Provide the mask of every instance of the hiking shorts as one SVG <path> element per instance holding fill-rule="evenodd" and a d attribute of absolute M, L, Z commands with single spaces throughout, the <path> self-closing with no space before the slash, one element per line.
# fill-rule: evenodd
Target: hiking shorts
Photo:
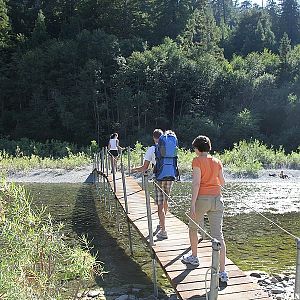
<path fill-rule="evenodd" d="M 163 203 L 163 202 L 168 200 L 168 197 L 164 194 L 170 195 L 171 191 L 174 181 L 155 181 L 156 184 L 154 184 L 155 198 L 155 203 L 158 205 L 162 205 Z"/>
<path fill-rule="evenodd" d="M 118 150 L 109 150 L 110 155 L 112 155 L 114 157 L 118 157 L 119 155 L 119 154 Z"/>
<path fill-rule="evenodd" d="M 221 195 L 216 196 L 206 195 L 199 195 L 196 201 L 195 208 L 195 212 L 196 216 L 194 221 L 198 225 L 202 219 L 203 220 L 205 214 L 207 214 L 209 219 L 210 231 L 211 237 L 218 239 L 222 244 L 223 238 L 223 233 L 222 231 L 223 221 L 224 203 Z M 191 221 L 189 221 L 189 227 L 191 231 L 197 231 L 197 226 Z"/>

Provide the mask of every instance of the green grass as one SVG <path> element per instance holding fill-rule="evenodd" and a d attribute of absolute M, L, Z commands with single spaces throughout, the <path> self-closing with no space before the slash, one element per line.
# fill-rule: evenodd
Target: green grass
<path fill-rule="evenodd" d="M 1 254 L 0 267 L 0 298 L 13 300 L 16 299 L 72 299 L 74 295 L 68 297 L 63 292 L 68 289 L 68 293 L 70 293 L 70 287 L 75 285 L 82 288 L 84 284 L 94 275 L 95 271 L 99 274 L 103 272 L 101 264 L 89 253 L 87 243 L 85 239 L 82 240 L 86 247 L 84 251 L 79 245 L 71 247 L 63 240 L 63 236 L 61 232 L 62 225 L 54 225 L 51 216 L 45 214 L 44 208 L 37 212 L 32 209 L 30 197 L 22 186 L 7 183 L 3 179 L 0 185 L 0 233 Z M 77 290 L 72 289 L 74 294 Z"/>
<path fill-rule="evenodd" d="M 257 140 L 249 142 L 243 141 L 234 144 L 233 149 L 224 151 L 223 153 L 214 153 L 215 156 L 221 159 L 225 168 L 234 175 L 241 176 L 258 176 L 259 172 L 260 171 L 267 168 L 277 169 L 284 168 L 300 169 L 300 147 L 295 151 L 289 154 L 286 154 L 284 148 L 274 149 L 273 147 L 269 147 Z M 191 166 L 192 160 L 195 156 L 195 154 L 189 150 L 180 148 L 178 151 L 178 159 L 179 169 L 182 175 L 183 174 L 191 172 Z M 131 165 L 136 166 L 141 165 L 141 154 L 145 152 L 145 147 L 137 142 L 134 149 L 131 150 Z M 125 166 L 128 166 L 126 155 L 124 161 Z"/>
<path fill-rule="evenodd" d="M 57 168 L 68 169 L 73 169 L 87 165 L 91 163 L 91 159 L 90 155 L 82 152 L 75 154 L 69 152 L 67 156 L 60 158 L 45 157 L 45 158 L 32 154 L 29 156 L 17 155 L 19 156 L 14 156 L 7 153 L 5 151 L 0 151 L 0 170 L 3 173 L 9 172 L 26 171 L 31 169 L 40 168 L 42 169 L 47 168 L 53 169 Z"/>
<path fill-rule="evenodd" d="M 254 177 L 258 175 L 261 170 L 268 168 L 275 169 L 287 168 L 300 169 L 300 145 L 297 150 L 287 154 L 283 148 L 276 149 L 267 146 L 258 140 L 255 140 L 250 142 L 242 141 L 235 143 L 232 149 L 226 150 L 222 153 L 214 153 L 215 156 L 221 159 L 226 169 L 233 174 L 239 176 L 250 176 Z M 93 140 L 91 146 L 84 152 L 73 153 L 67 147 L 67 155 L 60 158 L 44 157 L 34 154 L 24 155 L 22 151 L 16 149 L 14 156 L 4 150 L 0 151 L 0 173 L 11 172 L 24 171 L 37 168 L 52 168 L 73 169 L 87 165 L 91 163 L 91 155 L 95 152 L 98 147 Z M 187 149 L 180 148 L 178 151 L 178 161 L 179 169 L 181 174 L 186 174 L 191 172 L 191 166 L 192 160 L 195 155 L 193 152 Z M 142 164 L 143 155 L 147 149 L 141 143 L 136 142 L 135 147 L 130 152 L 131 166 L 138 166 Z M 127 151 L 124 151 L 123 161 L 126 169 L 128 166 Z"/>

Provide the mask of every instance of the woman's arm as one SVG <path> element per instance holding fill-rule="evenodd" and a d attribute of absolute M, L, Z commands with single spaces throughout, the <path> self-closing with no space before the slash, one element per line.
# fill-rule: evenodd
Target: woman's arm
<path fill-rule="evenodd" d="M 198 195 L 200 187 L 201 181 L 201 170 L 199 167 L 195 167 L 193 168 L 192 179 L 192 192 L 191 209 L 191 217 L 194 218 L 195 216 L 195 205 Z"/>
<path fill-rule="evenodd" d="M 146 160 L 144 160 L 144 162 L 142 166 L 136 167 L 132 169 L 131 168 L 131 172 L 146 172 L 144 171 L 148 170 L 149 164 L 150 166 L 150 161 Z"/>
<path fill-rule="evenodd" d="M 219 178 L 220 184 L 222 187 L 225 185 L 225 181 L 223 173 L 223 167 L 221 167 L 219 171 L 218 178 Z"/>

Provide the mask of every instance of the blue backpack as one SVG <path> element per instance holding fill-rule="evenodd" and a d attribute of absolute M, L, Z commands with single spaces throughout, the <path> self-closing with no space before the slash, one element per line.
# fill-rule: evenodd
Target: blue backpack
<path fill-rule="evenodd" d="M 170 181 L 179 180 L 179 173 L 177 163 L 178 140 L 175 135 L 171 133 L 167 133 L 160 136 L 158 142 L 155 146 L 155 153 L 156 163 L 154 168 L 154 172 L 155 176 L 158 181 L 166 180 Z"/>

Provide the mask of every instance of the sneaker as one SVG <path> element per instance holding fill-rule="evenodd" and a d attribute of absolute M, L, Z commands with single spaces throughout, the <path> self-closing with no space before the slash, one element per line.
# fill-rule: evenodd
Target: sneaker
<path fill-rule="evenodd" d="M 162 239 L 167 239 L 168 238 L 167 233 L 168 232 L 164 231 L 162 229 L 157 233 L 156 237 Z"/>
<path fill-rule="evenodd" d="M 186 264 L 190 264 L 195 266 L 199 266 L 199 261 L 198 257 L 196 257 L 192 255 L 186 254 L 187 255 L 183 255 L 182 258 L 182 262 Z"/>
<path fill-rule="evenodd" d="M 219 278 L 221 282 L 228 282 L 229 278 L 228 273 L 225 271 L 219 273 Z"/>

